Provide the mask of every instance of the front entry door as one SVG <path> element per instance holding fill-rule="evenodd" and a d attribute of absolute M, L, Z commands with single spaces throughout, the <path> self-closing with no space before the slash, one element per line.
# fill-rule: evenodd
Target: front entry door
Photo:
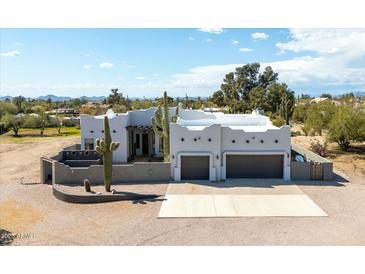
<path fill-rule="evenodd" d="M 142 154 L 144 155 L 148 155 L 149 153 L 148 154 L 149 150 L 149 146 L 148 145 L 149 141 L 148 134 L 142 134 Z"/>

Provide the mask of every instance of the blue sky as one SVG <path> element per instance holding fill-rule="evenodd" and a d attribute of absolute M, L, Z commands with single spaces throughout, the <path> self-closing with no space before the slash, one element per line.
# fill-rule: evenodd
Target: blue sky
<path fill-rule="evenodd" d="M 252 62 L 261 62 L 262 66 L 271 65 L 279 74 L 280 81 L 286 82 L 297 94 L 304 93 L 316 95 L 326 92 L 338 94 L 350 91 L 365 91 L 365 31 L 360 29 L 180 29 L 2 29 L 0 35 L 0 81 L 1 95 L 19 95 L 34 97 L 49 94 L 75 97 L 80 96 L 107 95 L 110 89 L 115 87 L 131 97 L 150 97 L 159 96 L 166 89 L 171 96 L 208 96 L 218 89 L 226 73 L 233 71 L 236 66 Z"/>

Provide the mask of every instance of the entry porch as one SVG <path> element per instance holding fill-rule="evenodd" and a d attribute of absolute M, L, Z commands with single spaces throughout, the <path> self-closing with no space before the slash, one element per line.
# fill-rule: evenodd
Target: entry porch
<path fill-rule="evenodd" d="M 163 154 L 162 139 L 160 136 L 156 135 L 151 126 L 127 126 L 128 144 L 128 162 L 156 162 L 163 161 Z"/>

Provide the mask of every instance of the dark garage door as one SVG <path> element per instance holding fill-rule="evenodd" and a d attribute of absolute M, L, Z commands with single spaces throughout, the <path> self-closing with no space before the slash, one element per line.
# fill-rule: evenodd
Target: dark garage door
<path fill-rule="evenodd" d="M 227 155 L 226 162 L 226 178 L 283 178 L 283 155 Z"/>
<path fill-rule="evenodd" d="M 209 156 L 181 156 L 181 179 L 184 180 L 209 180 Z"/>

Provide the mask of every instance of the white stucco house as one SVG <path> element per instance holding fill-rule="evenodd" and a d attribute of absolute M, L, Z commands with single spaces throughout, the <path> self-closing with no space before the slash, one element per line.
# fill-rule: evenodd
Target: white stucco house
<path fill-rule="evenodd" d="M 194 110 L 180 109 L 177 123 L 170 123 L 170 148 L 171 178 L 176 181 L 191 179 L 217 181 L 232 178 L 281 178 L 285 180 L 290 180 L 291 148 L 291 132 L 289 126 L 277 127 L 273 125 L 269 118 L 255 111 L 250 114 L 226 114 L 219 112 L 205 112 L 201 110 Z M 119 114 L 108 111 L 112 139 L 119 142 L 121 146 L 114 152 L 113 162 L 117 164 L 127 163 L 139 159 L 147 159 L 151 160 L 158 159 L 162 154 L 162 140 L 154 132 L 152 128 L 151 119 L 154 115 L 155 107 L 150 109 L 131 111 Z M 103 116 L 95 116 L 81 115 L 81 149 L 94 150 L 96 138 L 103 138 Z M 170 116 L 174 115 L 176 108 L 170 108 Z"/>

